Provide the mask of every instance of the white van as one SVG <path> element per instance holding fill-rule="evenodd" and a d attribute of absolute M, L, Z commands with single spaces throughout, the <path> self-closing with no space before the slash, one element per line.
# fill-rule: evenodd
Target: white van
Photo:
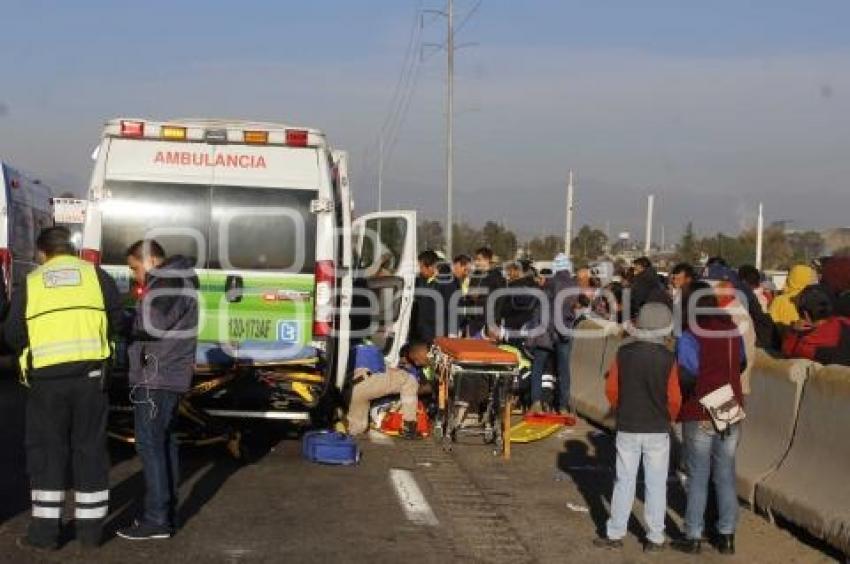
<path fill-rule="evenodd" d="M 27 176 L 7 164 L 0 162 L 0 266 L 2 266 L 4 289 L 11 293 L 24 281 L 27 274 L 37 266 L 35 242 L 41 230 L 53 226 L 52 195 L 51 189 L 37 180 Z"/>
<path fill-rule="evenodd" d="M 197 360 L 198 370 L 207 372 L 234 365 L 262 368 L 302 364 L 319 366 L 322 382 L 311 386 L 313 395 L 321 395 L 331 382 L 341 389 L 347 372 L 355 259 L 366 268 L 389 252 L 390 272 L 368 286 L 393 288 L 392 318 L 378 324 L 378 337 L 385 343 L 388 360 L 395 361 L 407 331 L 415 274 L 416 212 L 382 212 L 353 220 L 346 153 L 332 150 L 320 130 L 273 123 L 225 120 L 178 120 L 160 121 L 120 118 L 107 122 L 96 156 L 83 237 L 82 257 L 98 263 L 114 277 L 129 303 L 136 294 L 125 261 L 125 250 L 138 239 L 156 238 L 170 255 L 179 254 L 193 258 L 201 284 L 202 311 Z M 226 415 L 299 419 L 306 417 L 306 409 L 293 414 L 292 409 L 227 411 Z"/>

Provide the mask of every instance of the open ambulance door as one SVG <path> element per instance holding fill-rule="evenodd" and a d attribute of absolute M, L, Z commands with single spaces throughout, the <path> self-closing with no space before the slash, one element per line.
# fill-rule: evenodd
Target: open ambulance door
<path fill-rule="evenodd" d="M 344 151 L 332 151 L 333 167 L 333 182 L 335 190 L 335 210 L 338 215 L 337 219 L 336 250 L 338 284 L 337 293 L 337 313 L 334 325 L 338 335 L 334 342 L 334 376 L 337 389 L 342 390 L 348 370 L 348 362 L 351 343 L 350 339 L 353 277 L 354 268 L 353 257 L 352 199 L 348 174 L 348 154 Z"/>
<path fill-rule="evenodd" d="M 399 359 L 400 350 L 407 340 L 413 305 L 415 279 L 417 274 L 416 211 L 388 211 L 367 214 L 354 221 L 355 261 L 355 286 L 360 291 L 368 290 L 372 297 L 372 322 L 368 337 L 372 342 L 382 348 L 388 366 L 395 366 Z"/>

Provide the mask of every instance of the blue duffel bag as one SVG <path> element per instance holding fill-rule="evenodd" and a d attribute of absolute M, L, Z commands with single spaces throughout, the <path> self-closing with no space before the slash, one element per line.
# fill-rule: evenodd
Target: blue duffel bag
<path fill-rule="evenodd" d="M 302 454 L 304 458 L 312 462 L 334 465 L 352 465 L 358 463 L 360 458 L 360 451 L 356 442 L 350 435 L 329 430 L 316 430 L 305 433 L 302 440 Z"/>

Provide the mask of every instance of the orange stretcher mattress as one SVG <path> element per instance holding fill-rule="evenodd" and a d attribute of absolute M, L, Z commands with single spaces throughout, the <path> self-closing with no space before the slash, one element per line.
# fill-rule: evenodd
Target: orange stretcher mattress
<path fill-rule="evenodd" d="M 482 364 L 493 364 L 517 366 L 517 359 L 515 354 L 505 351 L 488 341 L 477 339 L 468 339 L 437 337 L 434 342 L 435 346 L 443 353 L 457 363 Z"/>

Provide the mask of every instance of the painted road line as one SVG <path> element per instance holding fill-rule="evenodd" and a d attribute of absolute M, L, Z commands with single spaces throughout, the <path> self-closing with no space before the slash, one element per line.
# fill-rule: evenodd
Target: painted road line
<path fill-rule="evenodd" d="M 439 521 L 425 498 L 412 473 L 407 470 L 392 468 L 389 476 L 397 497 L 408 520 L 416 524 L 426 526 L 437 526 Z"/>
<path fill-rule="evenodd" d="M 387 445 L 391 446 L 394 444 L 394 440 L 389 436 L 374 429 L 370 429 L 368 433 L 368 438 L 371 443 L 376 444 L 387 446 Z"/>

